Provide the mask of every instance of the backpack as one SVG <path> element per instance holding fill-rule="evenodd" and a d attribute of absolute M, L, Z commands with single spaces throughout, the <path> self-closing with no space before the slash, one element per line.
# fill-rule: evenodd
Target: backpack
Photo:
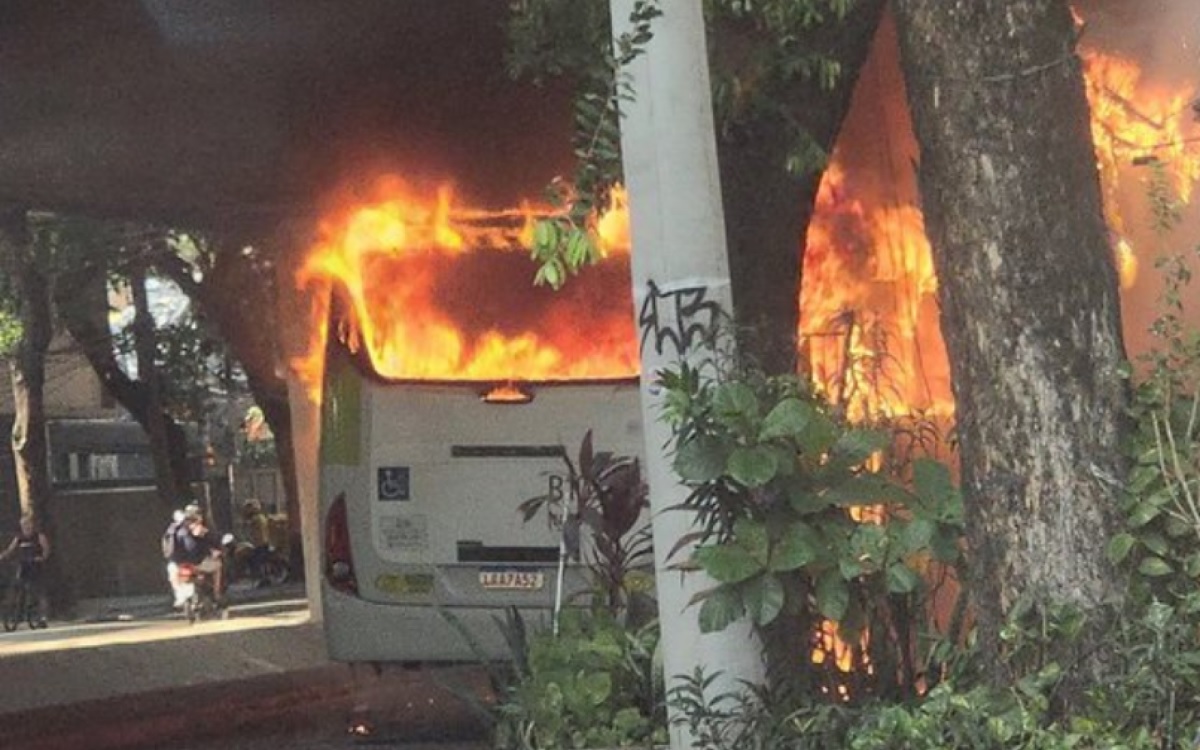
<path fill-rule="evenodd" d="M 162 534 L 161 541 L 162 553 L 165 560 L 171 560 L 175 557 L 176 539 L 178 530 L 181 522 L 173 521 Z"/>

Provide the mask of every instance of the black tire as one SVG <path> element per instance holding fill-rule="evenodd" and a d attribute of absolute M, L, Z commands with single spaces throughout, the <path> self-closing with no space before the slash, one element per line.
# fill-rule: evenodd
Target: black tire
<path fill-rule="evenodd" d="M 272 556 L 265 560 L 262 567 L 261 578 L 269 584 L 275 586 L 279 586 L 286 582 L 290 576 L 290 571 L 289 567 L 285 561 L 277 557 Z"/>

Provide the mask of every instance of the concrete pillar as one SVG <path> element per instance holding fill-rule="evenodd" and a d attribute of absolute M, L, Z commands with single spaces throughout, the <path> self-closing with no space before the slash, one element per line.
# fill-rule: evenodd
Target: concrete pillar
<path fill-rule="evenodd" d="M 701 0 L 671 0 L 659 4 L 664 14 L 652 22 L 653 38 L 625 72 L 631 75 L 635 100 L 622 103 L 621 138 L 629 202 L 635 311 L 641 338 L 642 410 L 645 429 L 646 475 L 650 490 L 665 675 L 669 689 L 679 674 L 691 675 L 696 666 L 724 675 L 717 688 L 737 689 L 737 679 L 761 683 L 765 674 L 760 645 L 748 621 L 736 623 L 720 633 L 701 635 L 698 623 L 699 606 L 687 606 L 693 596 L 714 583 L 702 574 L 668 571 L 668 564 L 684 559 L 685 551 L 669 562 L 666 557 L 683 535 L 695 528 L 692 513 L 665 510 L 685 499 L 688 490 L 680 484 L 663 449 L 671 430 L 660 422 L 660 395 L 653 386 L 657 371 L 685 359 L 697 365 L 714 355 L 710 334 L 731 320 L 732 307 Z M 614 36 L 626 31 L 635 0 L 611 0 Z M 681 728 L 672 728 L 672 747 L 679 750 L 693 744 Z"/>

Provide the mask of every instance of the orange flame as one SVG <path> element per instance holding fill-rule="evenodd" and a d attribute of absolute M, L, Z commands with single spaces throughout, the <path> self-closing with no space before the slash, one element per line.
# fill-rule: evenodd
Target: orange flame
<path fill-rule="evenodd" d="M 581 282 L 559 292 L 531 286 L 532 268 L 520 241 L 531 225 L 532 211 L 490 211 L 457 209 L 450 188 L 440 187 L 433 201 L 424 200 L 405 184 L 392 178 L 381 184 L 379 198 L 326 221 L 296 278 L 297 285 L 312 292 L 311 338 L 307 352 L 293 367 L 312 390 L 319 383 L 332 295 L 341 295 L 350 312 L 339 337 L 353 350 L 364 349 L 375 372 L 387 379 L 494 380 L 616 379 L 637 374 L 637 357 L 627 255 L 612 254 Z"/>
<path fill-rule="evenodd" d="M 1188 138 L 1188 129 L 1194 118 L 1195 90 L 1190 88 L 1173 89 L 1144 82 L 1140 67 L 1133 61 L 1094 50 L 1083 50 L 1081 54 L 1085 67 L 1086 90 L 1092 111 L 1092 132 L 1104 195 L 1106 219 L 1114 236 L 1114 251 L 1122 287 L 1128 289 L 1136 282 L 1138 267 L 1137 258 L 1121 208 L 1122 189 L 1130 174 L 1130 168 L 1154 162 L 1167 163 L 1170 183 L 1181 203 L 1189 203 L 1193 188 L 1200 175 L 1200 149 L 1196 148 L 1196 138 Z"/>
<path fill-rule="evenodd" d="M 947 415 L 950 411 L 949 372 L 936 318 L 937 282 L 920 212 L 913 205 L 875 207 L 847 193 L 845 172 L 836 154 L 820 185 L 816 210 L 809 227 L 800 295 L 800 336 L 813 382 L 830 400 L 843 407 L 850 418 L 858 421 L 870 415 L 896 416 L 917 411 Z"/>

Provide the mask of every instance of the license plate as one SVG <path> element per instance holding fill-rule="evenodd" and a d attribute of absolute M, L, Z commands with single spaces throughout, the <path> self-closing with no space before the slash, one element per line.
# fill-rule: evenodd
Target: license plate
<path fill-rule="evenodd" d="M 544 587 L 544 574 L 539 571 L 497 570 L 484 570 L 479 573 L 480 586 L 485 589 L 528 590 L 538 590 Z"/>

